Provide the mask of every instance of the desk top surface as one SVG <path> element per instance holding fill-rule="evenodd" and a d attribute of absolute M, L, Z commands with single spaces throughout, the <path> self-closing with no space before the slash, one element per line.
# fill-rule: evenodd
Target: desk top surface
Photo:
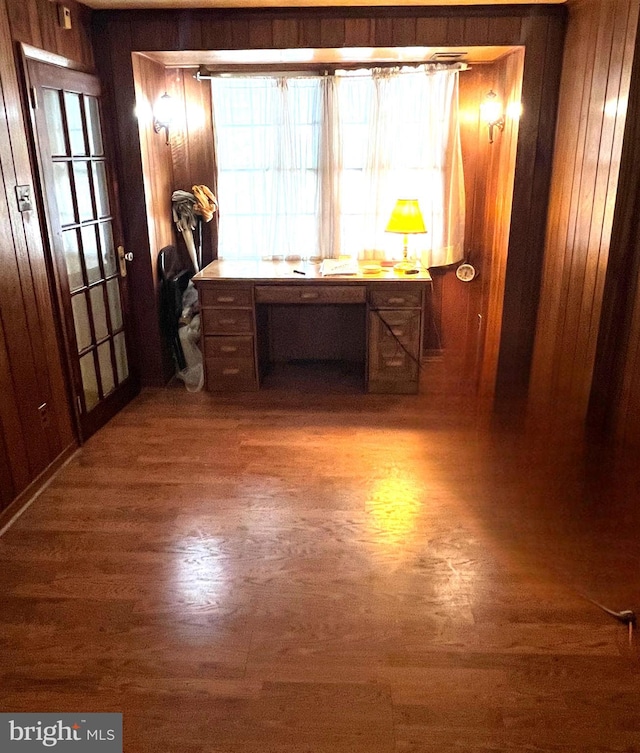
<path fill-rule="evenodd" d="M 416 275 L 397 272 L 392 268 L 382 268 L 380 272 L 372 273 L 364 271 L 367 264 L 375 264 L 375 261 L 359 262 L 359 273 L 355 275 L 339 275 L 321 276 L 319 263 L 282 261 L 238 261 L 222 260 L 212 262 L 192 278 L 194 283 L 209 281 L 236 281 L 249 282 L 253 281 L 297 283 L 304 283 L 311 280 L 315 282 L 343 284 L 369 282 L 373 283 L 380 282 L 423 283 L 432 280 L 428 270 L 422 269 Z"/>

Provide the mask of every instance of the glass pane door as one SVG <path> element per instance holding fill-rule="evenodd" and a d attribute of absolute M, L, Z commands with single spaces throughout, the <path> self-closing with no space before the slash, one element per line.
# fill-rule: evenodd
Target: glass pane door
<path fill-rule="evenodd" d="M 123 307 L 123 281 L 114 239 L 120 235 L 109 179 L 110 173 L 100 115 L 99 83 L 95 77 L 30 61 L 29 72 L 37 91 L 39 104 L 34 118 L 53 249 L 59 274 L 59 294 L 67 328 L 66 337 L 75 386 L 75 398 L 85 437 L 113 414 L 103 406 L 131 381 L 126 332 L 126 312 Z M 96 411 L 101 415 L 97 421 L 87 419 Z"/>

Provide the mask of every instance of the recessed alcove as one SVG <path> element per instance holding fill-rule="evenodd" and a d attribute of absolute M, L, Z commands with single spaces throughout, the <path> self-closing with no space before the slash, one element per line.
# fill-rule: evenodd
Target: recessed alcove
<path fill-rule="evenodd" d="M 146 51 L 133 54 L 136 102 L 145 187 L 151 253 L 175 238 L 168 211 L 171 191 L 202 183 L 210 185 L 215 174 L 210 84 L 201 73 L 277 72 L 334 68 L 414 64 L 422 62 L 456 61 L 465 65 L 459 76 L 460 129 L 466 194 L 465 257 L 480 272 L 474 282 L 461 282 L 454 273 L 457 265 L 437 270 L 431 287 L 424 336 L 423 390 L 435 394 L 493 395 L 498 358 L 519 128 L 525 47 L 516 45 L 447 47 L 370 47 Z M 152 104 L 166 90 L 176 102 L 170 149 L 152 130 Z M 490 144 L 487 125 L 481 121 L 480 106 L 490 89 L 498 93 L 506 109 L 506 126 Z M 203 237 L 203 259 L 205 263 L 213 258 L 215 222 Z"/>

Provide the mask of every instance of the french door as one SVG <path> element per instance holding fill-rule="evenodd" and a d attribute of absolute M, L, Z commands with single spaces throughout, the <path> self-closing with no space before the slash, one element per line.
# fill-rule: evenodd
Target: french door
<path fill-rule="evenodd" d="M 126 255 L 123 248 L 111 167 L 107 156 L 101 115 L 100 82 L 95 76 L 33 60 L 28 61 L 32 121 L 59 307 L 74 408 L 80 440 L 84 440 L 111 418 L 136 393 L 136 384 L 131 373 L 127 329 Z"/>

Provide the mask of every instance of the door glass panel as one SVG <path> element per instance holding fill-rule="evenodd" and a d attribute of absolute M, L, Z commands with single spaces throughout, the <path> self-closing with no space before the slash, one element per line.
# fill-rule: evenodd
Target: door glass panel
<path fill-rule="evenodd" d="M 99 225 L 100 238 L 102 258 L 103 259 L 105 278 L 115 274 L 116 270 L 116 258 L 113 239 L 112 227 L 110 222 L 104 222 Z"/>
<path fill-rule="evenodd" d="M 107 285 L 112 332 L 121 328 L 123 323 L 118 278 L 112 278 L 107 284 Z"/>
<path fill-rule="evenodd" d="M 109 334 L 108 331 L 106 314 L 103 291 L 103 285 L 98 285 L 90 290 L 90 294 L 93 320 L 96 339 L 98 341 L 104 338 Z"/>
<path fill-rule="evenodd" d="M 101 272 L 99 262 L 98 250 L 96 234 L 96 227 L 93 225 L 81 228 L 83 250 L 87 275 L 89 283 L 95 282 L 101 279 Z"/>
<path fill-rule="evenodd" d="M 85 293 L 82 292 L 72 297 L 72 306 L 77 345 L 78 353 L 91 345 L 91 333 L 88 313 Z"/>
<path fill-rule="evenodd" d="M 54 181 L 56 198 L 61 225 L 67 225 L 75 222 L 75 216 L 71 186 L 67 162 L 57 162 L 53 164 L 53 177 Z"/>
<path fill-rule="evenodd" d="M 74 162 L 74 167 L 75 187 L 80 221 L 86 221 L 95 219 L 92 203 L 91 193 L 89 179 L 89 163 L 84 161 L 79 162 Z"/>
<path fill-rule="evenodd" d="M 94 169 L 95 191 L 98 214 L 99 217 L 109 216 L 110 212 L 108 191 L 105 167 L 104 162 L 93 162 Z"/>
<path fill-rule="evenodd" d="M 129 372 L 125 338 L 124 333 L 120 333 L 114 337 L 114 343 L 118 376 L 119 383 L 122 383 L 128 376 Z"/>
<path fill-rule="evenodd" d="M 98 347 L 98 356 L 101 379 L 103 395 L 104 398 L 115 389 L 115 382 L 111 358 L 111 352 L 110 341 L 107 341 Z"/>
<path fill-rule="evenodd" d="M 90 150 L 90 155 L 99 156 L 104 154 L 100 122 L 98 101 L 95 97 L 89 96 L 85 96 L 85 108 Z"/>
<path fill-rule="evenodd" d="M 68 155 L 65 138 L 59 92 L 51 89 L 43 89 L 43 104 L 45 112 L 49 142 L 52 156 Z"/>
<path fill-rule="evenodd" d="M 74 229 L 63 232 L 64 249 L 66 265 L 69 283 L 69 287 L 71 291 L 75 290 L 83 286 L 83 280 L 78 241 L 77 236 L 77 230 Z"/>
<path fill-rule="evenodd" d="M 80 366 L 82 378 L 83 389 L 85 400 L 86 410 L 89 411 L 98 404 L 99 398 L 98 389 L 94 361 L 93 350 L 80 359 Z"/>
<path fill-rule="evenodd" d="M 72 155 L 87 155 L 81 110 L 80 95 L 75 93 L 65 92 L 64 95 L 67 120 L 67 125 Z"/>

